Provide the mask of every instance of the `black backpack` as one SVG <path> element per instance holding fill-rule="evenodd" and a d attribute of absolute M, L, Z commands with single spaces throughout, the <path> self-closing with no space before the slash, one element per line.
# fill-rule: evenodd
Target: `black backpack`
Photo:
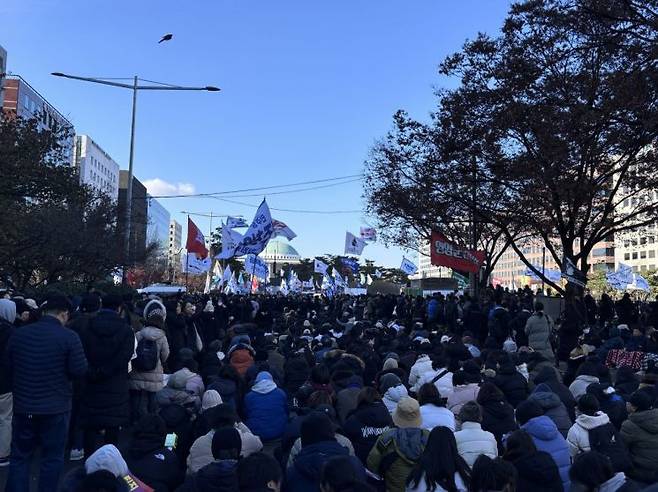
<path fill-rule="evenodd" d="M 632 467 L 632 463 L 629 454 L 616 429 L 611 423 L 608 423 L 589 430 L 588 434 L 590 443 L 591 450 L 596 451 L 609 457 L 615 472 L 626 472 Z"/>
<path fill-rule="evenodd" d="M 156 341 L 147 338 L 143 338 L 137 343 L 136 354 L 136 358 L 132 360 L 132 368 L 141 372 L 146 372 L 155 370 L 158 363 L 159 353 Z"/>

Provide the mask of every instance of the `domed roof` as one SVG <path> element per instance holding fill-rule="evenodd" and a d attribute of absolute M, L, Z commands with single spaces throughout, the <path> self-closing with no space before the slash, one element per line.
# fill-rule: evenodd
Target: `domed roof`
<path fill-rule="evenodd" d="M 283 256 L 300 258 L 300 255 L 289 243 L 278 240 L 270 241 L 266 247 L 260 255 L 264 257 L 279 257 Z"/>

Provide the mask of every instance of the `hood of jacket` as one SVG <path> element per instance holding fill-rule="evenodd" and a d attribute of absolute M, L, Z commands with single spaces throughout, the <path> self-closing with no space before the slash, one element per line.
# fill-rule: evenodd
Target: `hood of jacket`
<path fill-rule="evenodd" d="M 598 492 L 614 492 L 620 489 L 624 485 L 626 481 L 626 475 L 622 472 L 617 472 L 612 478 L 600 485 Z"/>
<path fill-rule="evenodd" d="M 384 397 L 390 400 L 395 402 L 399 402 L 404 397 L 408 396 L 408 391 L 404 385 L 400 384 L 400 385 L 395 386 L 388 389 L 385 394 Z"/>
<path fill-rule="evenodd" d="M 559 479 L 558 468 L 550 454 L 540 451 L 531 454 L 519 456 L 512 461 L 518 471 L 520 476 L 524 478 L 528 481 L 535 484 L 544 483 L 549 483 L 557 478 Z"/>
<path fill-rule="evenodd" d="M 238 491 L 237 468 L 237 461 L 231 460 L 222 460 L 213 462 L 200 469 L 192 479 L 195 486 L 195 490 L 212 492 L 213 491 Z"/>
<path fill-rule="evenodd" d="M 139 332 L 144 339 L 155 341 L 165 337 L 165 333 L 162 329 L 152 326 L 147 326 L 142 328 Z"/>
<path fill-rule="evenodd" d="M 576 381 L 580 381 L 585 382 L 590 384 L 595 383 L 599 383 L 599 378 L 595 376 L 585 375 L 581 375 L 576 378 L 574 382 Z"/>
<path fill-rule="evenodd" d="M 213 389 L 217 391 L 224 400 L 229 400 L 235 396 L 237 392 L 237 386 L 236 382 L 230 379 L 224 378 L 217 378 L 209 387 L 209 389 Z"/>
<path fill-rule="evenodd" d="M 513 407 L 505 402 L 501 401 L 493 400 L 489 400 L 481 403 L 482 408 L 487 412 L 493 417 L 499 420 L 501 420 L 509 418 L 514 419 L 514 411 Z"/>
<path fill-rule="evenodd" d="M 608 423 L 610 422 L 609 418 L 607 414 L 601 411 L 600 411 L 594 416 L 583 414 L 578 415 L 576 419 L 576 424 L 588 431 L 592 429 Z"/>
<path fill-rule="evenodd" d="M 295 458 L 293 465 L 298 472 L 306 478 L 315 482 L 319 481 L 323 466 L 327 460 L 335 456 L 345 456 L 349 455 L 349 451 L 344 447 L 335 441 L 322 441 L 304 447 Z"/>
<path fill-rule="evenodd" d="M 646 411 L 636 412 L 629 415 L 629 420 L 635 424 L 643 430 L 651 434 L 658 434 L 658 409 L 652 409 Z"/>
<path fill-rule="evenodd" d="M 196 374 L 187 368 L 182 368 L 174 373 L 170 376 L 168 382 L 168 386 L 172 388 L 181 390 L 185 389 L 187 383 L 191 378 L 196 376 Z"/>
<path fill-rule="evenodd" d="M 554 422 L 547 416 L 544 415 L 537 417 L 531 419 L 521 427 L 528 432 L 532 436 L 543 441 L 551 441 L 558 437 L 559 432 Z"/>
<path fill-rule="evenodd" d="M 116 477 L 124 475 L 128 473 L 128 467 L 119 450 L 113 445 L 107 444 L 95 451 L 92 455 L 87 458 L 84 465 L 86 473 L 90 474 L 100 470 L 105 470 L 110 472 Z"/>
<path fill-rule="evenodd" d="M 252 385 L 252 391 L 256 393 L 262 394 L 266 394 L 271 392 L 278 388 L 272 379 L 264 379 Z"/>
<path fill-rule="evenodd" d="M 397 451 L 404 459 L 410 462 L 417 462 L 420 458 L 427 442 L 427 433 L 421 429 L 415 428 L 395 428 L 392 437 Z"/>
<path fill-rule="evenodd" d="M 561 400 L 557 394 L 553 392 L 549 386 L 545 383 L 541 383 L 536 387 L 532 393 L 529 398 L 538 403 L 545 411 L 562 405 Z"/>
<path fill-rule="evenodd" d="M 10 323 L 14 323 L 16 316 L 16 306 L 15 302 L 8 299 L 0 299 L 0 319 L 4 320 Z"/>
<path fill-rule="evenodd" d="M 537 374 L 534 379 L 534 383 L 538 385 L 541 383 L 545 383 L 551 381 L 558 381 L 556 372 L 553 368 L 548 366 L 543 366 Z"/>
<path fill-rule="evenodd" d="M 375 403 L 363 404 L 351 413 L 357 418 L 359 422 L 368 426 L 380 428 L 393 425 L 390 413 L 386 407 L 382 402 L 373 402 Z"/>

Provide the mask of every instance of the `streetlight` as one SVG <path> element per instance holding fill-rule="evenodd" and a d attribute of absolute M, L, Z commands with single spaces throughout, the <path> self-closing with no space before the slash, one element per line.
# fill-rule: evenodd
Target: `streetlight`
<path fill-rule="evenodd" d="M 131 132 L 128 175 L 128 180 L 126 196 L 126 209 L 125 216 L 126 228 L 124 249 L 125 247 L 125 258 L 127 263 L 129 258 L 130 248 L 132 199 L 133 185 L 133 163 L 135 132 L 136 109 L 137 91 L 142 90 L 188 91 L 198 91 L 219 92 L 220 88 L 213 86 L 193 87 L 164 84 L 158 85 L 137 85 L 140 80 L 136 75 L 133 79 L 133 84 L 128 84 L 100 78 L 94 78 L 77 76 L 66 74 L 59 72 L 51 72 L 53 76 L 89 82 L 132 90 L 133 94 L 132 101 L 132 109 Z M 124 283 L 126 278 L 125 265 L 124 263 L 123 275 Z"/>

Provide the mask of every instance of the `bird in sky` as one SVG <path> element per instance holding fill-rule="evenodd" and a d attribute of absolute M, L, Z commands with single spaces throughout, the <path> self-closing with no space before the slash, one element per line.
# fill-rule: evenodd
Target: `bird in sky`
<path fill-rule="evenodd" d="M 158 43 L 159 44 L 165 41 L 168 41 L 172 39 L 173 38 L 173 34 L 169 33 L 162 36 L 162 37 Z"/>

